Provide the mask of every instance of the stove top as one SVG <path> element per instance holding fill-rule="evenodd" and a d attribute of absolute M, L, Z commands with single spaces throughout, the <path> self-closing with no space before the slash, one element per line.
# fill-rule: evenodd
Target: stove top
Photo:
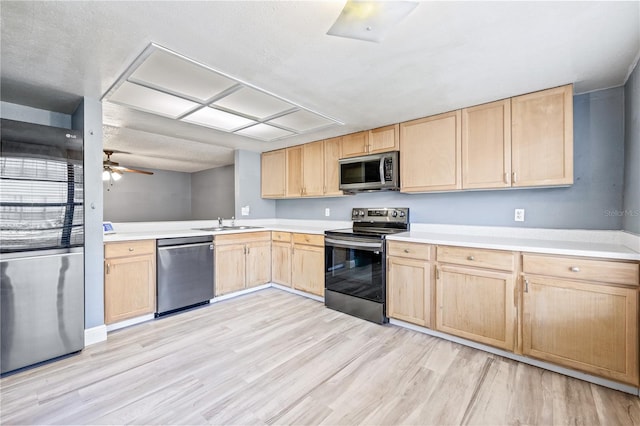
<path fill-rule="evenodd" d="M 409 208 L 353 208 L 352 213 L 353 227 L 349 228 L 325 231 L 325 235 L 344 236 L 357 236 L 383 239 L 386 235 L 409 231 Z"/>

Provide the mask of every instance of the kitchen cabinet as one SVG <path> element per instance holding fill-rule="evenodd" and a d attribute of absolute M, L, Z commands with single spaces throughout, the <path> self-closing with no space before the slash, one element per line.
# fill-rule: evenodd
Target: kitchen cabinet
<path fill-rule="evenodd" d="M 517 320 L 516 316 L 517 296 L 515 289 L 515 253 L 509 252 L 459 247 L 438 246 L 436 256 L 438 263 L 436 274 L 436 329 L 440 331 L 510 351 L 515 350 Z"/>
<path fill-rule="evenodd" d="M 261 194 L 262 198 L 282 198 L 285 196 L 286 166 L 286 150 L 282 149 L 280 150 L 262 153 L 261 158 Z"/>
<path fill-rule="evenodd" d="M 347 158 L 360 156 L 368 153 L 369 141 L 369 131 L 362 131 L 360 132 L 354 133 L 342 136 L 342 158 Z"/>
<path fill-rule="evenodd" d="M 271 232 L 256 232 L 220 235 L 214 236 L 215 253 L 214 257 L 215 281 L 215 295 L 219 296 L 259 285 L 265 284 L 271 281 Z"/>
<path fill-rule="evenodd" d="M 287 232 L 280 232 L 272 231 L 272 282 L 289 287 L 291 287 L 292 248 L 291 233 Z"/>
<path fill-rule="evenodd" d="M 302 145 L 286 148 L 286 180 L 285 188 L 286 186 L 285 197 L 298 197 L 302 196 L 303 186 L 303 149 Z"/>
<path fill-rule="evenodd" d="M 573 183 L 573 89 L 571 84 L 561 87 L 545 90 L 511 98 L 512 130 L 512 173 L 511 186 L 516 187 L 560 185 L 569 185 Z"/>
<path fill-rule="evenodd" d="M 638 359 L 638 263 L 523 254 L 523 351 L 525 355 L 606 378 L 637 386 L 639 382 Z"/>
<path fill-rule="evenodd" d="M 293 233 L 293 240 L 292 271 L 292 288 L 324 297 L 324 235 L 305 234 Z"/>
<path fill-rule="evenodd" d="M 502 188 L 511 186 L 511 99 L 500 101 L 462 109 L 462 189 L 475 189 Z"/>
<path fill-rule="evenodd" d="M 104 296 L 105 324 L 110 324 L 155 312 L 156 280 L 155 252 L 156 248 L 155 240 L 135 241 L 117 242 L 105 244 Z"/>
<path fill-rule="evenodd" d="M 342 154 L 342 137 L 338 137 L 324 140 L 324 196 L 339 196 L 343 195 L 339 188 L 340 171 L 339 160 Z"/>
<path fill-rule="evenodd" d="M 433 265 L 429 262 L 431 246 L 426 244 L 410 243 L 395 241 L 387 241 L 387 317 L 396 319 L 427 327 L 432 327 L 432 299 Z"/>
<path fill-rule="evenodd" d="M 411 121 L 400 124 L 400 140 L 401 192 L 419 192 L 452 190 L 461 189 L 461 110 Z"/>
<path fill-rule="evenodd" d="M 365 131 L 343 136 L 342 147 L 342 158 L 348 158 L 363 155 L 379 153 L 399 150 L 399 124 L 395 124 L 371 130 Z"/>
<path fill-rule="evenodd" d="M 302 188 L 302 196 L 324 196 L 324 172 L 325 168 L 324 161 L 324 141 L 318 141 L 302 145 L 302 171 L 303 175 Z"/>

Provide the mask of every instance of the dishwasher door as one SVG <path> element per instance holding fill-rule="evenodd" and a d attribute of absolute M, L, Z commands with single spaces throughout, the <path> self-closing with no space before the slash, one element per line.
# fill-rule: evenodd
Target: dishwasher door
<path fill-rule="evenodd" d="M 160 246 L 168 240 L 158 240 L 157 257 L 157 304 L 156 315 L 161 315 L 176 310 L 209 301 L 214 295 L 214 251 L 212 242 L 207 242 L 192 244 Z"/>

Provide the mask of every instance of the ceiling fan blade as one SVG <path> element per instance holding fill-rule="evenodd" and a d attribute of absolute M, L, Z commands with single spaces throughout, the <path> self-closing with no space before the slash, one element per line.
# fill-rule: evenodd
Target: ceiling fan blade
<path fill-rule="evenodd" d="M 135 169 L 125 167 L 121 166 L 111 166 L 111 169 L 115 171 L 122 172 L 127 172 L 143 174 L 148 175 L 153 175 L 154 173 L 152 172 Z"/>

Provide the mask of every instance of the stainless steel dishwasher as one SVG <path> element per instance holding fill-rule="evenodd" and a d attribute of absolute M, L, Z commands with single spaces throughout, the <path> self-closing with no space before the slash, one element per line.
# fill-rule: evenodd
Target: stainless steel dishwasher
<path fill-rule="evenodd" d="M 157 298 L 156 317 L 206 303 L 214 296 L 214 259 L 213 236 L 199 236 L 195 237 L 169 238 L 157 240 Z"/>

